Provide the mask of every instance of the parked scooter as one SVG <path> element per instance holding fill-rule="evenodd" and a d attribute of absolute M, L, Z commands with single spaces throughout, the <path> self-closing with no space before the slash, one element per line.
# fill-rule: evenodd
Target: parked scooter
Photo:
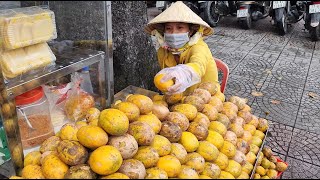
<path fill-rule="evenodd" d="M 232 16 L 236 16 L 236 12 L 237 10 L 235 2 L 237 1 L 207 1 L 205 5 L 204 12 L 204 18 L 206 22 L 210 25 L 214 27 L 216 26 L 223 16 L 232 15 Z"/>
<path fill-rule="evenodd" d="M 272 1 L 271 4 L 271 8 L 269 14 L 272 18 L 271 23 L 279 29 L 279 33 L 280 35 L 284 35 L 287 33 L 288 29 L 288 24 L 291 24 L 296 23 L 301 20 L 304 16 L 306 7 L 305 5 L 306 4 L 301 1 Z"/>
<path fill-rule="evenodd" d="M 320 24 L 319 26 L 320 18 L 320 1 L 307 1 L 306 13 L 305 20 L 305 28 L 310 31 L 309 32 L 313 41 L 318 41 L 320 38 Z"/>
<path fill-rule="evenodd" d="M 270 5 L 270 1 L 238 1 L 236 2 L 237 8 L 237 15 L 238 21 L 243 29 L 250 29 L 252 26 L 252 21 L 257 21 L 257 20 L 266 18 L 269 14 Z"/>

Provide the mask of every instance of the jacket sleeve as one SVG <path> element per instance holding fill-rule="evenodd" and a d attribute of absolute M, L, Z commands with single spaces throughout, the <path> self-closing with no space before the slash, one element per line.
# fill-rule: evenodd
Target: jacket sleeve
<path fill-rule="evenodd" d="M 209 57 L 208 59 L 209 54 L 207 54 L 206 47 L 204 46 L 198 46 L 200 45 L 192 47 L 189 58 L 189 63 L 185 64 L 193 68 L 194 71 L 201 77 L 202 77 L 205 75 L 207 67 L 208 61 Z"/>

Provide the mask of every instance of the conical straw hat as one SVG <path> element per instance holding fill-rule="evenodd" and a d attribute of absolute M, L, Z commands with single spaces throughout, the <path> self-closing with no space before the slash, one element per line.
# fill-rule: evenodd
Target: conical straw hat
<path fill-rule="evenodd" d="M 206 36 L 210 35 L 213 33 L 213 29 L 195 13 L 187 6 L 181 1 L 176 1 L 178 2 L 174 3 L 167 9 L 150 21 L 145 28 L 145 31 L 150 34 L 154 29 L 158 29 L 160 23 L 175 22 L 179 22 L 190 23 L 200 25 L 204 27 L 204 30 L 203 35 Z"/>

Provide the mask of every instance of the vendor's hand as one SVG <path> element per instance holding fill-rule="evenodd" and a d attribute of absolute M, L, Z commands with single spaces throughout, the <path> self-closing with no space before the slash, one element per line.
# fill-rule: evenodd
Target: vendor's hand
<path fill-rule="evenodd" d="M 200 78 L 197 73 L 196 74 L 192 68 L 188 66 L 183 64 L 179 64 L 179 65 L 172 67 L 162 69 L 158 74 L 165 74 L 165 75 L 161 80 L 161 82 L 165 82 L 171 79 L 173 79 L 175 82 L 176 83 L 172 86 L 168 88 L 168 92 L 166 94 L 170 95 L 184 92 L 187 88 L 195 84 L 200 82 Z"/>

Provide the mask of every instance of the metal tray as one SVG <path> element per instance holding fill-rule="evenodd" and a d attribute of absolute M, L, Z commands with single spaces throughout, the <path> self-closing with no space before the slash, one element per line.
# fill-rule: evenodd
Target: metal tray
<path fill-rule="evenodd" d="M 130 94 L 139 94 L 147 96 L 150 98 L 151 98 L 155 95 L 159 94 L 159 93 L 145 89 L 131 85 L 129 85 L 129 86 L 119 92 L 114 95 L 114 101 L 111 103 L 113 103 L 119 100 L 124 101 L 126 100 L 126 96 Z"/>
<path fill-rule="evenodd" d="M 261 152 L 262 154 L 262 150 L 265 144 L 266 139 L 269 131 L 269 126 L 266 132 L 260 148 L 256 156 L 256 158 L 253 169 L 252 170 L 250 177 L 250 179 L 253 179 L 254 175 L 256 170 L 257 164 L 258 161 L 257 161 L 260 154 Z"/>

